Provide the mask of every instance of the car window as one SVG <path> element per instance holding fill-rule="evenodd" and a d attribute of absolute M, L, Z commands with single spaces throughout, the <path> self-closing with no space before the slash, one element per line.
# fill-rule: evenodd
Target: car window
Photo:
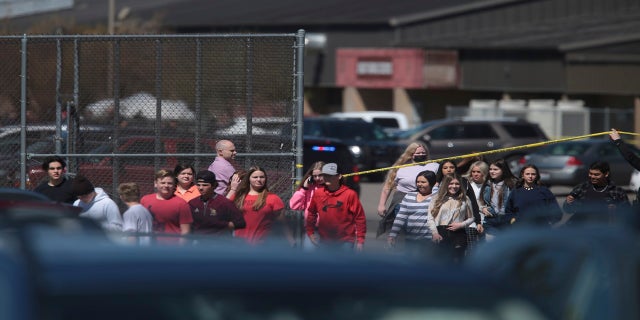
<path fill-rule="evenodd" d="M 87 153 L 91 154 L 103 154 L 112 153 L 113 151 L 113 146 L 110 142 L 106 144 L 100 145 L 92 149 Z M 80 158 L 80 162 L 87 162 L 96 164 L 100 162 L 103 158 L 99 156 L 91 156 L 93 157 L 84 158 Z"/>
<path fill-rule="evenodd" d="M 360 140 L 364 141 L 379 140 L 389 140 L 389 137 L 380 126 L 362 121 L 350 121 L 346 122 L 336 121 L 308 121 L 304 123 L 304 134 L 312 136 L 321 136 L 335 138 L 345 140 Z"/>
<path fill-rule="evenodd" d="M 509 135 L 514 138 L 538 138 L 536 139 L 542 138 L 538 130 L 534 126 L 518 124 L 505 123 L 501 125 Z"/>
<path fill-rule="evenodd" d="M 487 124 L 466 124 L 463 126 L 461 126 L 464 130 L 462 138 L 465 139 L 496 139 L 499 137 L 491 125 Z"/>
<path fill-rule="evenodd" d="M 601 157 L 607 157 L 613 155 L 620 155 L 619 151 L 617 150 L 617 146 L 611 143 L 607 143 L 600 146 L 602 147 L 598 149 L 598 155 Z"/>
<path fill-rule="evenodd" d="M 373 123 L 374 123 L 382 127 L 391 128 L 399 128 L 400 126 L 397 120 L 392 118 L 373 118 Z"/>
<path fill-rule="evenodd" d="M 433 130 L 428 134 L 435 140 L 458 139 L 497 139 L 498 135 L 489 124 L 454 124 L 442 126 Z"/>
<path fill-rule="evenodd" d="M 131 143 L 126 152 L 129 153 L 150 154 L 159 153 L 165 153 L 164 143 L 161 143 L 160 150 L 156 153 L 155 146 L 155 142 L 148 140 L 136 140 Z M 132 157 L 127 160 L 127 163 L 135 165 L 148 165 L 153 158 L 141 157 Z M 166 157 L 162 157 L 163 160 Z"/>
<path fill-rule="evenodd" d="M 311 121 L 306 121 L 304 122 L 303 131 L 304 135 L 315 136 L 325 136 L 323 129 L 320 123 L 319 122 Z"/>
<path fill-rule="evenodd" d="M 580 155 L 586 152 L 588 145 L 579 143 L 563 143 L 559 144 L 554 144 L 540 150 L 539 152 L 543 154 L 552 155 Z"/>

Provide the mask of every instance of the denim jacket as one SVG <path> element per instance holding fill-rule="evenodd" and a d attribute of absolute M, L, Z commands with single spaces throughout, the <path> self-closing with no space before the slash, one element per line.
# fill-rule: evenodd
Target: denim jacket
<path fill-rule="evenodd" d="M 502 190 L 503 196 L 503 200 L 501 208 L 494 208 L 491 204 L 491 193 L 493 182 L 488 182 L 487 186 L 484 189 L 481 196 L 488 210 L 493 216 L 500 215 L 504 215 L 507 201 L 512 190 L 504 183 Z"/>

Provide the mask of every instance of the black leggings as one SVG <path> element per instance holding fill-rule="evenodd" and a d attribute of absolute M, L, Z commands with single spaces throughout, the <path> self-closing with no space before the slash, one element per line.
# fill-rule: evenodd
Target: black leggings
<path fill-rule="evenodd" d="M 448 226 L 444 225 L 442 226 L 437 226 L 438 233 L 443 239 L 439 243 L 439 247 L 441 248 L 449 254 L 451 254 L 454 261 L 460 261 L 464 256 L 467 245 L 467 236 L 464 227 L 454 231 L 447 230 Z"/>

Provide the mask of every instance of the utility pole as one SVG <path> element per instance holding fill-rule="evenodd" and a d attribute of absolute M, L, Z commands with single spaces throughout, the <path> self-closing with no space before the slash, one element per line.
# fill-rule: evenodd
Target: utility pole
<path fill-rule="evenodd" d="M 108 34 L 112 36 L 115 32 L 115 9 L 116 3 L 115 5 L 115 0 L 107 0 L 109 1 L 108 6 Z"/>

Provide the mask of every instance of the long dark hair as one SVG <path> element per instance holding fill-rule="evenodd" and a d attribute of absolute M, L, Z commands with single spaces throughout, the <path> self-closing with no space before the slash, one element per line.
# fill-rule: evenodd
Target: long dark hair
<path fill-rule="evenodd" d="M 492 179 L 490 173 L 481 188 L 481 193 L 479 194 L 484 194 L 484 190 L 488 187 L 492 187 L 490 185 L 504 181 L 504 186 L 505 186 L 512 190 L 516 187 L 516 184 L 518 179 L 514 176 L 505 160 L 503 158 L 492 161 L 489 166 L 489 172 L 491 165 L 497 166 L 502 172 L 502 176 L 498 179 Z M 506 199 L 503 199 L 505 193 L 501 192 L 498 198 L 498 205 L 501 207 L 503 203 Z M 484 196 L 479 199 L 486 205 L 488 204 L 484 202 Z M 491 197 L 493 197 L 493 188 L 491 188 Z"/>
<path fill-rule="evenodd" d="M 443 168 L 444 164 L 450 163 L 453 164 L 454 168 L 457 168 L 457 165 L 455 161 L 447 159 L 439 163 L 439 165 L 436 176 L 436 182 L 439 183 L 443 180 L 444 176 L 443 172 Z M 454 170 L 454 173 L 458 171 Z"/>

